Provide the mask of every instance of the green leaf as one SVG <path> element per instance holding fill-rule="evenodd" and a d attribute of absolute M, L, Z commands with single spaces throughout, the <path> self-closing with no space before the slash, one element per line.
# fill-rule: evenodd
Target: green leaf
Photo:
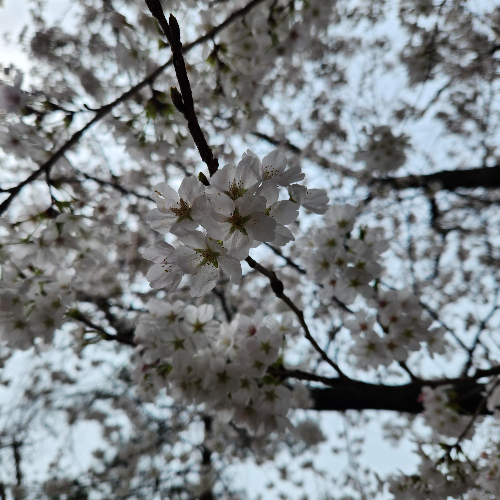
<path fill-rule="evenodd" d="M 161 377 L 166 378 L 172 370 L 174 366 L 169 363 L 165 363 L 156 367 L 156 371 Z"/>

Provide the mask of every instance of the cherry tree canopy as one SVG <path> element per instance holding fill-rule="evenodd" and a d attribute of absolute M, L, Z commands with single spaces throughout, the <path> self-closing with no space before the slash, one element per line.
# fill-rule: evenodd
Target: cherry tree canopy
<path fill-rule="evenodd" d="M 0 66 L 0 382 L 0 499 L 254 499 L 263 487 L 243 488 L 235 474 L 252 463 L 276 470 L 277 484 L 269 484 L 264 498 L 440 500 L 492 500 L 500 496 L 500 213 L 500 6 L 488 1 L 368 0 L 79 0 L 66 4 L 30 1 L 31 22 L 9 39 L 27 55 L 32 70 L 26 75 L 13 65 Z M 376 426 L 389 442 L 413 442 L 412 471 L 379 475 L 376 463 L 363 464 L 363 436 Z M 342 427 L 338 433 L 322 424 L 324 412 L 335 412 Z"/>

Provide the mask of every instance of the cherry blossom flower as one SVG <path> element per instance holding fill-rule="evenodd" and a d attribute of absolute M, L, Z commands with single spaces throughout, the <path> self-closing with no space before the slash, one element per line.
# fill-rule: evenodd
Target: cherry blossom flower
<path fill-rule="evenodd" d="M 355 159 L 359 161 L 364 161 L 368 170 L 383 173 L 390 172 L 396 170 L 406 162 L 406 157 L 405 150 L 408 146 L 408 139 L 405 135 L 395 136 L 389 126 L 374 127 L 367 144 L 366 150 L 356 152 Z"/>
<path fill-rule="evenodd" d="M 196 297 L 203 295 L 214 288 L 217 279 L 219 275 L 219 263 L 222 270 L 228 274 L 231 281 L 235 284 L 239 284 L 241 277 L 241 266 L 239 262 L 228 254 L 225 248 L 219 244 L 216 240 L 204 235 L 200 231 L 196 231 L 186 236 L 180 237 L 181 247 L 172 252 L 172 258 L 182 271 L 191 275 L 191 296 Z"/>
<path fill-rule="evenodd" d="M 257 173 L 258 171 L 258 159 L 250 155 L 246 155 L 238 164 L 236 168 L 234 165 L 227 165 L 217 171 L 210 179 L 210 186 L 206 188 L 207 195 L 213 195 L 219 193 L 223 193 L 229 197 L 234 201 L 243 196 L 253 194 L 258 186 L 259 180 Z"/>
<path fill-rule="evenodd" d="M 311 212 L 319 214 L 323 214 L 327 211 L 329 198 L 328 197 L 325 190 L 321 189 L 309 189 L 305 186 L 297 184 L 293 184 L 287 187 L 290 196 L 290 200 L 298 204 Z"/>
<path fill-rule="evenodd" d="M 271 183 L 264 183 L 255 194 L 266 197 L 266 215 L 273 218 L 276 222 L 275 237 L 271 243 L 278 246 L 282 246 L 295 239 L 291 231 L 285 227 L 295 221 L 298 216 L 298 208 L 296 204 L 291 201 L 285 200 L 279 201 L 279 187 Z"/>
<path fill-rule="evenodd" d="M 266 215 L 266 199 L 262 196 L 255 196 L 238 198 L 235 202 L 225 194 L 217 193 L 208 195 L 210 213 L 203 219 L 203 227 L 207 230 L 207 234 L 213 238 L 223 241 L 229 255 L 241 261 L 248 256 L 248 252 L 254 240 L 261 242 L 274 240 L 275 236 L 276 223 L 274 219 Z"/>
<path fill-rule="evenodd" d="M 205 206 L 204 187 L 202 183 L 193 177 L 186 177 L 182 182 L 179 189 L 179 193 L 165 183 L 158 184 L 153 188 L 152 197 L 157 203 L 158 208 L 152 210 L 148 213 L 147 220 L 152 229 L 162 234 L 170 232 L 177 235 L 187 234 L 188 232 L 196 230 L 205 214 Z"/>
<path fill-rule="evenodd" d="M 156 242 L 152 247 L 148 247 L 142 254 L 143 258 L 153 261 L 155 265 L 151 267 L 145 277 L 149 281 L 151 288 L 165 288 L 167 292 L 174 291 L 178 286 L 182 278 L 183 273 L 173 260 L 171 255 L 175 247 L 164 242 Z"/>
<path fill-rule="evenodd" d="M 275 150 L 264 157 L 260 165 L 259 172 L 263 181 L 272 181 L 272 183 L 282 186 L 288 186 L 304 179 L 305 175 L 301 170 L 299 166 L 297 166 L 286 169 L 287 163 L 286 155 L 281 151 Z"/>
<path fill-rule="evenodd" d="M 356 208 L 350 205 L 340 206 L 341 205 L 336 205 L 330 207 L 325 214 L 326 224 L 336 229 L 341 235 L 345 235 L 351 231 L 354 225 L 355 218 L 356 214 Z"/>
<path fill-rule="evenodd" d="M 191 305 L 186 306 L 184 313 L 184 319 L 181 325 L 182 330 L 188 334 L 195 343 L 198 349 L 207 346 L 209 341 L 220 328 L 220 324 L 213 319 L 214 313 L 214 309 L 212 305 L 204 304 L 199 307 Z"/>

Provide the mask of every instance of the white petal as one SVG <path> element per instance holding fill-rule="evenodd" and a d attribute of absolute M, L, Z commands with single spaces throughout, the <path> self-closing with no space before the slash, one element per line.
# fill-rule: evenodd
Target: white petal
<path fill-rule="evenodd" d="M 207 322 L 213 319 L 214 312 L 214 307 L 210 304 L 202 304 L 196 309 L 198 309 L 197 316 L 200 322 L 203 323 L 209 323 Z"/>
<path fill-rule="evenodd" d="M 261 163 L 259 157 L 250 150 L 248 148 L 247 150 L 242 156 L 243 159 L 250 157 L 253 159 L 252 167 L 255 175 L 258 180 L 261 180 Z"/>
<path fill-rule="evenodd" d="M 286 166 L 287 162 L 286 156 L 283 152 L 279 150 L 273 151 L 263 158 L 262 163 L 263 174 L 263 178 L 271 178 L 280 173 L 285 171 Z"/>
<path fill-rule="evenodd" d="M 206 244 L 205 243 L 205 235 L 199 231 L 195 231 L 187 235 L 183 236 L 179 238 L 180 242 L 185 245 L 193 249 L 200 249 L 205 248 Z"/>
<path fill-rule="evenodd" d="M 199 225 L 199 221 L 193 221 L 188 219 L 184 219 L 179 222 L 175 222 L 171 227 L 170 232 L 180 237 L 185 236 L 193 232 L 197 229 Z"/>
<path fill-rule="evenodd" d="M 203 195 L 204 195 L 205 189 L 204 185 L 194 176 L 190 176 L 183 179 L 183 180 L 179 188 L 179 197 L 186 201 L 191 206 L 195 199 Z"/>
<path fill-rule="evenodd" d="M 236 175 L 236 167 L 231 164 L 226 164 L 223 168 L 218 170 L 210 179 L 210 186 L 207 190 L 207 193 L 211 193 L 214 194 L 218 192 L 223 193 L 229 190 L 230 185 L 234 182 Z"/>
<path fill-rule="evenodd" d="M 305 199 L 307 193 L 307 189 L 305 186 L 297 184 L 293 184 L 293 185 L 288 186 L 288 191 L 290 196 L 294 201 L 300 205 L 302 205 Z"/>
<path fill-rule="evenodd" d="M 182 278 L 182 272 L 176 265 L 166 264 L 156 264 L 147 271 L 146 278 L 150 282 L 150 287 L 156 289 L 161 288 L 165 288 L 167 292 L 174 291 L 178 286 Z"/>
<path fill-rule="evenodd" d="M 281 224 L 286 225 L 290 224 L 295 221 L 298 216 L 299 205 L 290 201 L 279 201 L 271 206 L 269 213 L 270 216 L 274 218 L 277 222 Z"/>
<path fill-rule="evenodd" d="M 260 162 L 253 157 L 248 155 L 249 156 L 244 156 L 242 160 L 238 164 L 236 171 L 236 181 L 238 185 L 242 185 L 243 189 L 248 189 L 253 186 L 259 181 L 258 171 Z"/>
<path fill-rule="evenodd" d="M 154 186 L 151 194 L 151 198 L 156 201 L 158 208 L 163 212 L 167 212 L 171 206 L 179 202 L 179 197 L 176 191 L 164 182 L 158 184 Z"/>
<path fill-rule="evenodd" d="M 235 203 L 226 194 L 216 191 L 218 192 L 209 191 L 207 188 L 207 197 L 209 201 L 209 209 L 215 213 L 221 215 L 226 216 L 230 216 L 233 212 L 235 207 Z"/>
<path fill-rule="evenodd" d="M 186 246 L 181 246 L 181 247 L 173 251 L 170 257 L 172 261 L 176 263 L 183 272 L 189 274 L 193 274 L 197 272 L 201 263 L 203 259 L 200 255 L 190 248 Z"/>
<path fill-rule="evenodd" d="M 202 196 L 198 196 L 193 202 L 191 208 L 190 214 L 192 219 L 196 221 L 201 221 L 206 214 L 206 209 L 207 199 L 204 194 Z"/>
<path fill-rule="evenodd" d="M 239 285 L 241 281 L 242 274 L 241 265 L 239 261 L 235 259 L 223 256 L 219 256 L 218 261 L 221 267 L 229 276 L 231 282 L 237 285 Z"/>
<path fill-rule="evenodd" d="M 152 246 L 145 249 L 142 254 L 142 257 L 148 260 L 154 261 L 158 263 L 159 262 L 163 262 L 163 260 L 167 258 L 174 248 L 173 246 L 165 242 L 158 241 Z"/>
<path fill-rule="evenodd" d="M 264 240 L 269 242 L 274 240 L 275 236 L 276 221 L 271 217 L 267 216 L 261 212 L 256 212 L 252 214 L 250 221 L 245 224 L 245 228 L 247 231 L 250 238 L 263 242 Z"/>
<path fill-rule="evenodd" d="M 282 186 L 287 186 L 293 183 L 299 182 L 304 179 L 305 175 L 301 170 L 299 166 L 295 166 L 297 167 L 292 167 L 287 170 L 279 175 L 276 180 L 277 183 Z"/>
<path fill-rule="evenodd" d="M 250 197 L 241 198 L 235 201 L 235 205 L 239 210 L 240 214 L 244 216 L 248 215 L 254 212 L 260 212 L 264 213 L 266 209 L 266 199 L 262 196 L 248 196 Z"/>
<path fill-rule="evenodd" d="M 277 224 L 275 232 L 275 239 L 271 243 L 276 246 L 283 246 L 290 242 L 295 240 L 295 239 L 291 231 L 286 227 L 280 224 Z"/>
<path fill-rule="evenodd" d="M 311 189 L 307 191 L 306 196 L 303 204 L 304 208 L 305 208 L 315 213 L 323 214 L 327 211 L 329 199 L 325 190 L 321 189 Z"/>
<path fill-rule="evenodd" d="M 207 293 L 214 288 L 220 271 L 211 264 L 207 264 L 200 267 L 196 273 L 192 275 L 191 282 L 191 297 L 198 297 L 203 295 Z"/>
<path fill-rule="evenodd" d="M 194 324 L 198 318 L 198 309 L 196 306 L 192 305 L 187 305 L 184 310 L 184 317 L 185 321 L 191 324 Z"/>
<path fill-rule="evenodd" d="M 217 221 L 209 215 L 207 215 L 202 222 L 203 227 L 206 229 L 208 236 L 217 240 L 224 240 L 229 237 L 230 234 L 231 224 L 224 222 L 219 222 Z"/>
<path fill-rule="evenodd" d="M 269 206 L 274 203 L 278 201 L 279 197 L 279 189 L 276 183 L 272 181 L 264 181 L 261 186 L 256 193 L 257 196 L 263 196 L 266 198 L 267 206 Z"/>
<path fill-rule="evenodd" d="M 146 220 L 152 229 L 160 233 L 161 234 L 165 234 L 169 232 L 172 226 L 177 219 L 173 214 L 163 213 L 157 209 L 153 209 L 146 215 Z"/>
<path fill-rule="evenodd" d="M 234 231 L 228 239 L 224 241 L 224 246 L 227 250 L 229 255 L 233 257 L 238 260 L 244 260 L 248 255 L 251 243 L 251 240 L 248 236 L 237 230 L 238 231 Z"/>

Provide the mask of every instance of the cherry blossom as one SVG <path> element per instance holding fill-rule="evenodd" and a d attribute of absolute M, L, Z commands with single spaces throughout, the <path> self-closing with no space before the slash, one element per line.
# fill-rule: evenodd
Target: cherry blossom
<path fill-rule="evenodd" d="M 245 259 L 253 241 L 273 241 L 275 237 L 276 221 L 271 217 L 266 216 L 266 199 L 262 196 L 243 197 L 234 201 L 226 195 L 218 193 L 208 195 L 209 205 L 209 214 L 203 219 L 203 225 L 206 229 L 209 236 L 215 239 L 223 241 L 229 255 L 239 260 Z"/>
<path fill-rule="evenodd" d="M 23 31 L 8 34 L 27 76 L 14 66 L 0 67 L 0 361 L 3 404 L 0 497 L 11 498 L 216 498 L 241 498 L 238 471 L 252 463 L 266 468 L 266 476 L 279 478 L 263 492 L 256 483 L 251 495 L 304 497 L 311 480 L 337 497 L 407 500 L 495 500 L 500 489 L 498 424 L 500 351 L 495 335 L 499 325 L 498 114 L 498 5 L 414 0 L 375 3 L 278 0 L 105 2 L 104 6 L 81 0 L 60 18 L 50 1 L 32 3 Z M 393 469 L 385 474 L 363 459 L 373 442 L 362 438 L 372 432 L 379 437 L 377 452 Z M 342 467 L 323 468 L 322 460 L 331 449 Z M 92 437 L 83 445 L 66 446 L 82 429 Z M 412 459 L 407 463 L 384 442 L 399 443 Z M 34 449 L 45 449 L 49 458 L 32 467 Z M 328 429 L 320 417 L 322 411 L 338 411 Z"/>
<path fill-rule="evenodd" d="M 18 114 L 25 104 L 28 96 L 20 89 L 23 79 L 23 74 L 18 71 L 14 79 L 14 85 L 9 85 L 5 83 L 0 83 L 0 110 L 4 110 L 8 113 L 17 112 Z"/>
<path fill-rule="evenodd" d="M 164 242 L 158 241 L 151 247 L 146 248 L 141 256 L 146 259 L 151 260 L 156 263 L 148 271 L 145 278 L 149 281 L 151 288 L 166 288 L 166 291 L 172 291 L 177 288 L 184 274 L 172 258 L 172 254 L 174 247 Z"/>
<path fill-rule="evenodd" d="M 226 272 L 233 283 L 239 284 L 241 277 L 241 266 L 237 260 L 230 256 L 226 249 L 215 240 L 198 232 L 194 232 L 179 238 L 182 244 L 182 246 L 172 252 L 171 257 L 177 266 L 185 273 L 191 275 L 191 296 L 196 297 L 203 295 L 212 289 L 215 285 L 219 275 L 219 268 Z"/>
<path fill-rule="evenodd" d="M 162 234 L 169 232 L 179 235 L 185 234 L 196 229 L 199 225 L 204 216 L 205 206 L 204 188 L 201 182 L 192 177 L 187 177 L 181 182 L 178 195 L 171 187 L 164 183 L 161 183 L 155 186 L 151 197 L 157 202 L 158 208 L 149 212 L 147 219 L 152 229 Z"/>

